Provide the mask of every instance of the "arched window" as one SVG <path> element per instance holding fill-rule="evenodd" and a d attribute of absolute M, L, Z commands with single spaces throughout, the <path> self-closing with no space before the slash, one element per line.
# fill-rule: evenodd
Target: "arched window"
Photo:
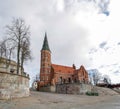
<path fill-rule="evenodd" d="M 71 78 L 68 78 L 68 82 L 71 83 Z"/>
<path fill-rule="evenodd" d="M 60 78 L 60 83 L 62 83 L 62 75 Z"/>

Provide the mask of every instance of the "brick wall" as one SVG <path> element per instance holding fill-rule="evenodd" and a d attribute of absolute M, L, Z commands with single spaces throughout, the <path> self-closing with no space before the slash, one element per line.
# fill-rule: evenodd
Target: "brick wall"
<path fill-rule="evenodd" d="M 28 77 L 15 74 L 10 73 L 0 72 L 0 99 L 9 99 L 13 98 L 24 97 L 29 96 L 29 79 Z"/>

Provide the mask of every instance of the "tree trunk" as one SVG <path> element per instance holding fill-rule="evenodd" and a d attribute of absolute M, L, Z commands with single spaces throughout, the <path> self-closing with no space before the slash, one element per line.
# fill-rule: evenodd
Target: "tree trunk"
<path fill-rule="evenodd" d="M 20 42 L 18 42 L 18 46 L 17 57 L 17 74 L 19 74 L 19 68 L 20 62 L 19 58 L 20 50 Z"/>
<path fill-rule="evenodd" d="M 21 58 L 21 74 L 23 74 L 23 64 L 24 60 L 23 53 L 22 51 Z"/>

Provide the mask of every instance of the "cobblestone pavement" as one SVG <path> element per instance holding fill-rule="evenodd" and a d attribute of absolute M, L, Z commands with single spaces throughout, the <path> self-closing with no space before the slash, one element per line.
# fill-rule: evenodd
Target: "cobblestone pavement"
<path fill-rule="evenodd" d="M 0 100 L 0 109 L 120 109 L 120 95 L 116 95 L 110 96 L 111 95 L 101 96 L 93 96 L 77 95 L 59 94 L 50 93 L 40 92 L 33 92 L 32 90 L 30 97 L 17 99 L 10 100 L 4 101 L 6 100 Z"/>

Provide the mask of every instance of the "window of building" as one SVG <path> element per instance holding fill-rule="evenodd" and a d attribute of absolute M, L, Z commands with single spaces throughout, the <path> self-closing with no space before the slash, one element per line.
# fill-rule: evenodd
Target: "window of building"
<path fill-rule="evenodd" d="M 41 80 L 44 81 L 44 77 L 42 75 Z"/>
<path fill-rule="evenodd" d="M 48 80 L 48 76 L 46 76 L 46 80 Z"/>
<path fill-rule="evenodd" d="M 71 83 L 71 78 L 68 78 L 68 82 Z"/>

